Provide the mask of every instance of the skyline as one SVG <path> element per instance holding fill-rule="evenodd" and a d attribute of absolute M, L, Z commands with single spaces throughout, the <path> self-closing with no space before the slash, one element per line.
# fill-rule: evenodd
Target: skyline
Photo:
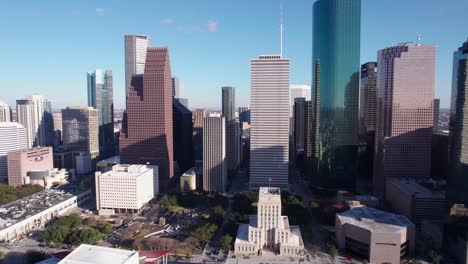
<path fill-rule="evenodd" d="M 84 1 L 77 3 L 54 2 L 51 9 L 42 4 L 26 0 L 0 5 L 0 21 L 3 26 L 15 21 L 15 27 L 4 27 L 1 31 L 6 37 L 0 44 L 0 55 L 3 59 L 0 70 L 5 73 L 1 99 L 14 108 L 16 100 L 35 93 L 44 95 L 51 102 L 54 110 L 73 105 L 86 105 L 86 72 L 96 69 L 110 69 L 114 72 L 115 109 L 123 109 L 125 104 L 124 34 L 145 34 L 151 37 L 153 46 L 168 45 L 174 74 L 185 82 L 185 97 L 189 99 L 189 107 L 221 108 L 221 86 L 233 86 L 237 88 L 237 107 L 250 105 L 250 86 L 249 61 L 261 54 L 278 54 L 280 47 L 280 0 L 270 1 L 265 6 L 264 1 L 247 2 L 243 1 L 220 3 L 208 0 L 193 3 L 177 0 L 170 3 L 155 2 L 121 3 Z M 417 0 L 409 2 L 384 0 L 380 1 L 362 0 L 361 63 L 377 60 L 377 51 L 401 42 L 415 41 L 417 33 L 421 34 L 423 44 L 437 44 L 436 98 L 441 98 L 441 108 L 449 108 L 453 53 L 466 39 L 466 34 L 453 30 L 468 22 L 468 18 L 462 12 L 468 8 L 468 1 L 456 0 L 447 3 L 435 0 L 425 1 Z M 312 1 L 301 0 L 297 1 L 283 1 L 283 53 L 291 62 L 291 84 L 311 84 L 312 33 Z M 35 46 L 30 45 L 31 41 L 25 41 L 25 36 L 34 40 Z M 419 11 L 421 4 L 425 7 L 424 12 Z M 186 5 L 184 9 L 177 8 L 182 4 Z M 23 76 L 24 71 L 28 73 L 27 78 Z"/>

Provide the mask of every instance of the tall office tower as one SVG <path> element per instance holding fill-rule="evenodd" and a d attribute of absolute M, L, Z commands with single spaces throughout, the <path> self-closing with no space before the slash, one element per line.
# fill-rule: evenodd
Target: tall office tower
<path fill-rule="evenodd" d="M 193 161 L 192 142 L 193 131 L 192 124 L 192 112 L 179 102 L 175 99 L 173 99 L 173 131 L 174 153 L 174 160 L 177 161 L 180 169 L 180 173 L 183 173 L 193 167 Z M 180 176 L 179 174 L 174 176 Z"/>
<path fill-rule="evenodd" d="M 373 183 L 375 194 L 384 194 L 386 179 L 392 177 L 428 178 L 430 174 L 433 116 L 433 105 L 435 80 L 436 46 L 413 44 L 404 44 L 379 50 L 378 55 L 377 110 L 378 115 L 377 119 Z"/>
<path fill-rule="evenodd" d="M 225 192 L 227 184 L 227 164 L 226 159 L 225 118 L 220 116 L 213 116 L 215 115 L 204 118 L 203 135 L 203 190 L 211 192 Z"/>
<path fill-rule="evenodd" d="M 239 115 L 239 121 L 242 127 L 242 123 L 245 122 L 249 123 L 250 125 L 250 111 L 249 107 L 239 107 L 239 111 L 238 109 Z"/>
<path fill-rule="evenodd" d="M 439 124 L 440 106 L 440 99 L 434 99 L 434 106 L 433 123 L 433 130 L 434 132 L 438 132 L 439 130 Z"/>
<path fill-rule="evenodd" d="M 233 87 L 227 86 L 223 86 L 222 89 L 222 113 L 223 115 L 226 119 L 226 121 L 234 120 L 235 118 L 235 88 Z"/>
<path fill-rule="evenodd" d="M 28 147 L 30 148 L 34 146 L 44 146 L 51 145 L 53 134 L 53 122 L 51 108 L 51 103 L 45 99 L 40 95 L 33 95 L 26 98 L 27 99 L 17 100 L 17 117 L 18 123 L 22 124 L 26 128 L 28 139 Z"/>
<path fill-rule="evenodd" d="M 128 98 L 128 94 L 131 89 L 131 84 L 133 74 L 143 74 L 144 72 L 146 59 L 147 49 L 151 44 L 151 38 L 147 36 L 141 35 L 124 35 L 125 55 L 125 83 L 126 95 Z"/>
<path fill-rule="evenodd" d="M 450 130 L 450 135 L 451 139 L 449 148 L 450 172 L 447 183 L 447 199 L 453 203 L 461 203 L 468 204 L 468 195 L 467 191 L 468 185 L 468 40 L 454 53 L 453 60 L 453 69 L 452 90 L 451 105 Z"/>
<path fill-rule="evenodd" d="M 317 188 L 332 189 L 353 189 L 355 185 L 357 158 L 358 136 L 359 79 L 360 59 L 360 38 L 361 0 L 319 0 L 314 3 L 313 12 L 313 65 L 312 88 L 314 133 L 313 137 L 315 150 L 314 161 L 313 186 Z"/>
<path fill-rule="evenodd" d="M 313 146 L 312 137 L 313 133 L 312 128 L 313 130 L 312 117 L 312 102 L 310 101 L 306 101 L 304 107 L 304 147 L 303 158 L 304 163 L 303 165 L 305 178 L 306 176 L 310 181 L 310 179 L 312 172 L 312 160 Z"/>
<path fill-rule="evenodd" d="M 359 120 L 359 130 L 360 136 L 363 141 L 369 142 L 369 139 L 373 141 L 375 132 L 377 114 L 376 110 L 377 104 L 376 98 L 377 98 L 377 62 L 367 62 L 361 66 L 361 78 L 360 97 Z"/>
<path fill-rule="evenodd" d="M 28 148 L 27 141 L 27 135 L 26 130 L 23 125 L 15 122 L 0 122 L 0 183 L 7 183 L 8 175 L 7 157 L 7 153 L 11 151 L 23 150 Z"/>
<path fill-rule="evenodd" d="M 11 108 L 5 103 L 1 101 L 0 102 L 0 122 L 11 122 Z"/>
<path fill-rule="evenodd" d="M 133 164 L 145 164 L 158 165 L 160 178 L 159 182 L 161 191 L 167 191 L 170 180 L 174 174 L 173 135 L 172 88 L 172 82 L 171 69 L 169 57 L 169 51 L 167 47 L 149 47 L 147 51 L 146 62 L 143 75 L 133 75 L 131 88 L 128 92 L 127 99 L 127 110 L 123 122 L 122 130 L 120 136 L 120 157 L 122 163 Z"/>
<path fill-rule="evenodd" d="M 90 154 L 92 159 L 95 160 L 99 157 L 99 136 L 98 138 L 99 125 L 98 110 L 91 107 L 72 106 L 62 110 L 63 142 L 63 150 L 69 152 L 85 152 Z"/>
<path fill-rule="evenodd" d="M 88 106 L 98 109 L 99 129 L 99 138 L 100 158 L 104 159 L 113 156 L 115 153 L 114 124 L 113 84 L 112 70 L 103 71 L 97 68 L 94 72 L 87 72 L 88 94 Z"/>
<path fill-rule="evenodd" d="M 240 163 L 241 155 L 241 134 L 240 123 L 236 120 L 227 121 L 226 128 L 226 147 L 227 165 L 229 173 L 232 174 L 236 172 L 239 167 Z"/>
<path fill-rule="evenodd" d="M 188 98 L 173 98 L 181 104 L 186 108 L 188 109 L 189 105 Z"/>
<path fill-rule="evenodd" d="M 292 118 L 294 109 L 293 108 L 295 103 L 295 99 L 301 97 L 306 99 L 304 100 L 311 100 L 311 87 L 308 85 L 297 85 L 291 84 L 290 87 L 290 115 Z"/>
<path fill-rule="evenodd" d="M 172 77 L 172 96 L 175 98 L 183 98 L 184 88 L 184 84 L 183 80 L 182 80 L 176 76 Z"/>
<path fill-rule="evenodd" d="M 259 58 L 251 60 L 251 130 L 250 153 L 250 189 L 257 189 L 263 186 L 278 187 L 284 189 L 288 189 L 288 164 L 289 142 L 289 59 L 280 57 L 282 55 L 260 55 Z"/>
<path fill-rule="evenodd" d="M 293 114 L 293 123 L 292 130 L 294 131 L 293 136 L 293 141 L 294 151 L 296 152 L 300 151 L 301 152 L 304 150 L 305 146 L 305 140 L 304 138 L 305 134 L 304 132 L 306 128 L 305 117 L 305 110 L 306 110 L 305 106 L 306 102 L 305 98 L 301 97 L 299 97 L 294 99 Z"/>
<path fill-rule="evenodd" d="M 194 122 L 193 129 L 193 137 L 194 159 L 195 161 L 204 159 L 203 158 L 203 127 L 204 119 L 206 116 L 206 111 L 203 109 L 196 109 L 195 112 Z"/>

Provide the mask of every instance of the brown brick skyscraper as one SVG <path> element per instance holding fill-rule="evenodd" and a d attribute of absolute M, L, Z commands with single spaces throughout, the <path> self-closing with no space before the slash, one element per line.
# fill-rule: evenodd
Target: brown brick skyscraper
<path fill-rule="evenodd" d="M 161 191 L 166 191 L 170 179 L 173 175 L 173 129 L 172 96 L 172 80 L 169 56 L 169 52 L 167 47 L 149 47 L 147 51 L 146 62 L 143 75 L 133 75 L 131 83 L 131 88 L 127 94 L 127 111 L 124 117 L 122 131 L 120 137 L 120 156 L 122 164 L 145 164 L 147 163 L 159 166 L 159 182 Z"/>

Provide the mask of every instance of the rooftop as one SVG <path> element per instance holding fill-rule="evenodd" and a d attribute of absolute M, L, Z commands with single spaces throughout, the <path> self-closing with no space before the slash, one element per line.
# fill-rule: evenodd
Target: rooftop
<path fill-rule="evenodd" d="M 0 127 L 11 127 L 20 128 L 24 128 L 24 126 L 16 122 L 0 122 Z"/>
<path fill-rule="evenodd" d="M 394 214 L 387 212 L 364 206 L 365 207 L 358 207 L 354 208 L 342 213 L 337 214 L 337 216 L 343 224 L 347 223 L 367 229 L 372 231 L 387 232 L 398 232 L 408 227 L 413 226 L 413 223 L 403 216 Z"/>
<path fill-rule="evenodd" d="M 435 192 L 425 187 L 418 183 L 419 182 L 414 179 L 404 178 L 389 178 L 386 183 L 390 183 L 397 187 L 400 191 L 408 195 L 411 195 L 417 198 L 423 198 L 444 199 L 445 195 L 441 192 Z"/>
<path fill-rule="evenodd" d="M 239 224 L 238 230 L 235 243 L 250 243 L 248 237 L 249 224 Z"/>
<path fill-rule="evenodd" d="M 279 188 L 275 187 L 260 187 L 259 192 L 259 202 L 263 202 L 272 201 L 281 202 L 281 192 Z"/>
<path fill-rule="evenodd" d="M 120 162 L 120 156 L 114 156 L 106 159 L 100 160 L 98 163 L 98 167 L 99 165 L 100 164 L 119 164 Z"/>
<path fill-rule="evenodd" d="M 125 178 L 131 177 L 135 178 L 147 172 L 155 167 L 157 168 L 157 166 L 153 165 L 150 166 L 146 165 L 125 165 L 119 164 L 113 166 L 111 171 L 106 172 L 100 175 L 102 176 L 99 177 L 127 177 Z"/>
<path fill-rule="evenodd" d="M 59 264 L 96 264 L 107 263 L 118 264 L 131 263 L 127 261 L 136 255 L 138 261 L 138 252 L 134 251 L 104 247 L 82 244 L 61 261 L 60 260 Z"/>
<path fill-rule="evenodd" d="M 196 176 L 196 167 L 193 167 L 191 168 L 184 173 L 183 173 L 181 177 L 191 177 Z"/>
<path fill-rule="evenodd" d="M 0 207 L 0 230 L 4 229 L 28 218 L 65 201 L 82 192 L 80 190 L 71 188 L 61 188 L 59 189 L 49 189 L 41 191 L 26 197 L 4 205 Z"/>

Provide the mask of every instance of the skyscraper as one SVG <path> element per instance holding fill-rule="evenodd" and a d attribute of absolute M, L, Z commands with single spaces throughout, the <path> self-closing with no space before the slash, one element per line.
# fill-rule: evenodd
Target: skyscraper
<path fill-rule="evenodd" d="M 227 86 L 223 86 L 222 89 L 222 111 L 223 115 L 226 119 L 226 121 L 234 120 L 235 118 L 235 88 L 233 87 Z"/>
<path fill-rule="evenodd" d="M 181 98 L 183 97 L 184 89 L 184 84 L 183 80 L 182 80 L 176 76 L 175 76 L 173 77 L 172 78 L 172 89 L 173 93 L 172 93 L 174 98 Z"/>
<path fill-rule="evenodd" d="M 377 102 L 376 100 L 377 96 L 377 62 L 367 62 L 361 66 L 361 76 L 360 99 L 359 118 L 360 126 L 359 128 L 360 132 L 360 136 L 363 140 L 370 138 L 373 142 L 373 138 L 375 131 L 377 112 L 376 113 Z"/>
<path fill-rule="evenodd" d="M 453 203 L 463 203 L 468 204 L 468 195 L 467 193 L 468 183 L 468 99 L 468 40 L 454 53 L 453 60 L 453 70 L 451 107 L 450 130 L 451 139 L 449 148 L 450 154 L 450 172 L 447 183 L 447 198 Z"/>
<path fill-rule="evenodd" d="M 27 137 L 26 130 L 23 125 L 15 122 L 0 122 L 0 183 L 7 183 L 8 176 L 7 153 L 11 151 L 23 150 L 28 148 L 27 141 Z"/>
<path fill-rule="evenodd" d="M 174 98 L 173 105 L 173 126 L 174 158 L 178 163 L 180 169 L 180 173 L 183 173 L 193 167 L 193 161 L 192 142 L 193 133 L 192 122 L 192 112 Z"/>
<path fill-rule="evenodd" d="M 211 192 L 225 192 L 227 185 L 227 173 L 226 150 L 226 146 L 225 131 L 226 127 L 225 122 L 225 118 L 220 116 L 210 116 L 205 118 L 204 117 L 203 136 L 203 190 Z"/>
<path fill-rule="evenodd" d="M 227 121 L 226 128 L 226 148 L 227 164 L 229 173 L 235 173 L 239 167 L 240 163 L 241 153 L 241 134 L 240 123 L 236 120 Z"/>
<path fill-rule="evenodd" d="M 0 102 L 0 122 L 11 122 L 11 108 L 5 103 L 1 101 Z"/>
<path fill-rule="evenodd" d="M 124 35 L 125 55 L 125 78 L 126 86 L 125 84 L 126 92 L 126 96 L 128 96 L 128 93 L 131 88 L 132 75 L 136 74 L 143 74 L 145 66 L 146 59 L 147 49 L 151 44 L 151 38 L 147 36 L 141 35 Z"/>
<path fill-rule="evenodd" d="M 250 153 L 250 189 L 256 189 L 265 186 L 279 187 L 283 189 L 288 189 L 288 164 L 289 142 L 289 59 L 283 58 L 279 55 L 261 55 L 257 58 L 251 60 L 251 130 Z"/>
<path fill-rule="evenodd" d="M 206 115 L 206 111 L 203 109 L 196 109 L 195 112 L 194 122 L 193 129 L 193 137 L 194 159 L 195 161 L 200 160 L 200 162 L 203 158 L 203 129 L 204 119 Z"/>
<path fill-rule="evenodd" d="M 112 71 L 108 70 L 104 71 L 98 69 L 93 72 L 87 72 L 88 94 L 88 106 L 98 109 L 99 129 L 99 145 L 101 158 L 107 158 L 113 156 L 115 153 L 114 126 L 114 116 L 113 109 L 114 111 L 113 100 L 113 82 Z"/>
<path fill-rule="evenodd" d="M 360 66 L 360 38 L 361 0 L 319 0 L 314 3 L 313 12 L 313 56 L 312 97 L 314 144 L 315 152 L 314 156 L 313 188 L 335 189 L 341 188 L 350 189 L 354 188 L 355 181 L 358 139 L 359 72 Z"/>
<path fill-rule="evenodd" d="M 21 100 L 17 100 L 17 121 L 26 128 L 28 140 L 28 147 L 30 148 L 34 146 L 46 146 L 51 145 L 53 138 L 53 122 L 50 102 L 40 95 L 33 95 Z"/>
<path fill-rule="evenodd" d="M 290 115 L 292 118 L 293 114 L 293 108 L 295 103 L 295 99 L 301 97 L 306 99 L 304 100 L 310 100 L 311 98 L 311 87 L 308 85 L 299 85 L 291 84 L 290 87 Z"/>
<path fill-rule="evenodd" d="M 433 124 L 433 130 L 436 134 L 439 130 L 439 124 L 440 106 L 440 99 L 434 99 L 434 107 Z"/>
<path fill-rule="evenodd" d="M 378 108 L 378 114 L 376 132 L 376 145 L 375 150 L 373 184 L 375 194 L 384 194 L 386 179 L 390 177 L 429 178 L 430 174 L 433 116 L 433 106 L 435 79 L 436 46 L 412 44 L 403 44 L 397 46 L 386 48 L 378 52 L 377 104 Z"/>
<path fill-rule="evenodd" d="M 120 157 L 122 163 L 133 164 L 150 164 L 159 166 L 160 188 L 161 191 L 167 191 L 170 180 L 174 174 L 173 160 L 174 162 L 173 147 L 172 79 L 169 55 L 169 51 L 167 47 L 149 47 L 146 54 L 146 62 L 143 75 L 134 75 L 132 79 L 131 88 L 128 92 L 127 97 L 127 110 L 123 121 L 122 130 L 120 136 Z"/>
<path fill-rule="evenodd" d="M 239 107 L 239 121 L 242 127 L 242 123 L 245 122 L 250 123 L 251 116 L 249 107 Z"/>
<path fill-rule="evenodd" d="M 304 152 L 303 156 L 304 164 L 303 163 L 305 177 L 309 179 L 309 181 L 312 174 L 312 160 L 313 146 L 312 137 L 313 133 L 312 114 L 312 102 L 310 101 L 306 101 L 304 107 L 304 119 L 305 119 L 304 123 L 305 123 L 304 127 L 305 127 L 303 132 L 304 134 Z"/>
<path fill-rule="evenodd" d="M 299 97 L 294 99 L 293 114 L 293 125 L 292 130 L 294 131 L 293 136 L 293 144 L 295 152 L 299 151 L 303 151 L 305 147 L 305 137 L 304 139 L 305 134 L 304 132 L 306 128 L 306 101 L 304 97 Z"/>
<path fill-rule="evenodd" d="M 98 110 L 91 107 L 72 106 L 62 110 L 63 141 L 63 150 L 69 152 L 85 152 L 90 154 L 92 159 L 96 160 L 99 156 L 99 146 L 98 127 L 99 125 Z"/>

